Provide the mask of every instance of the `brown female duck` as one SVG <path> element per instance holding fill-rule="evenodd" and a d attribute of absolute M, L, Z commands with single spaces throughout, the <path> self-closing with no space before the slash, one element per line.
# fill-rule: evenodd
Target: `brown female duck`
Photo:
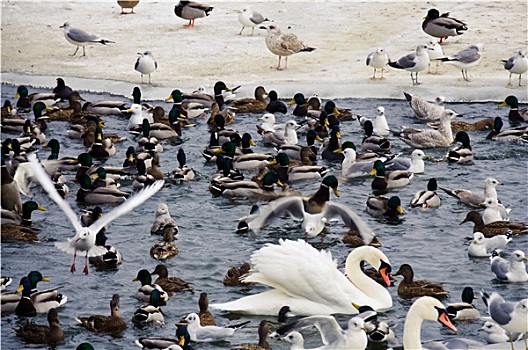
<path fill-rule="evenodd" d="M 250 263 L 245 262 L 239 267 L 234 266 L 230 268 L 225 275 L 222 283 L 226 286 L 236 286 L 240 285 L 245 286 L 249 285 L 251 283 L 246 283 L 241 281 L 241 279 L 249 274 L 250 268 Z"/>
<path fill-rule="evenodd" d="M 267 92 L 263 86 L 256 86 L 254 93 L 254 98 L 244 98 L 236 100 L 229 106 L 234 110 L 239 113 L 263 113 L 266 109 L 268 103 L 266 99 L 267 97 Z"/>
<path fill-rule="evenodd" d="M 16 335 L 24 339 L 27 343 L 38 344 L 55 344 L 60 342 L 64 340 L 64 334 L 60 327 L 61 323 L 56 309 L 49 309 L 47 318 L 49 326 L 38 325 L 32 324 L 27 324 L 20 328 L 14 330 Z"/>
<path fill-rule="evenodd" d="M 425 296 L 429 296 L 437 298 L 441 298 L 446 297 L 449 292 L 443 289 L 442 283 L 436 282 L 432 282 L 425 280 L 421 280 L 413 281 L 414 273 L 412 267 L 408 264 L 402 264 L 397 272 L 392 275 L 399 275 L 404 277 L 404 280 L 399 283 L 398 290 L 398 295 L 403 298 L 409 298 Z"/>
<path fill-rule="evenodd" d="M 215 326 L 216 324 L 214 317 L 210 311 L 209 310 L 209 302 L 208 295 L 206 292 L 202 292 L 199 299 L 198 303 L 199 307 L 200 310 L 198 314 L 200 319 L 200 325 L 203 326 Z"/>
<path fill-rule="evenodd" d="M 153 247 L 150 250 L 150 254 L 152 258 L 159 260 L 163 260 L 171 258 L 178 254 L 179 254 L 179 249 L 174 243 L 174 234 L 173 230 L 167 230 L 164 235 L 163 241 L 155 243 Z"/>
<path fill-rule="evenodd" d="M 470 211 L 466 216 L 466 218 L 459 224 L 463 224 L 467 222 L 473 222 L 474 224 L 473 232 L 482 232 L 486 238 L 492 237 L 498 235 L 503 235 L 510 231 L 513 235 L 524 234 L 528 234 L 528 227 L 524 223 L 505 221 L 496 221 L 485 225 L 482 218 L 481 214 L 477 211 Z"/>
<path fill-rule="evenodd" d="M 120 298 L 119 294 L 114 294 L 110 302 L 111 316 L 103 315 L 93 315 L 86 317 L 77 317 L 76 320 L 85 327 L 89 330 L 95 332 L 116 333 L 125 330 L 127 327 L 127 325 L 119 313 L 119 308 Z"/>
<path fill-rule="evenodd" d="M 189 291 L 193 292 L 193 287 L 191 287 L 189 283 L 177 277 L 172 276 L 168 276 L 168 270 L 166 266 L 162 264 L 158 264 L 154 270 L 150 275 L 156 275 L 160 276 L 153 282 L 158 285 L 169 294 L 174 294 L 178 292 Z"/>

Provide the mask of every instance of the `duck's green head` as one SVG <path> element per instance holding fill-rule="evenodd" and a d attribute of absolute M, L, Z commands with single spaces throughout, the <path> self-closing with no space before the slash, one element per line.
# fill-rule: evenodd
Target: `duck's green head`
<path fill-rule="evenodd" d="M 52 139 L 44 146 L 42 147 L 46 148 L 50 148 L 51 152 L 51 154 L 55 156 L 56 157 L 52 159 L 57 159 L 58 155 L 60 151 L 60 144 L 58 140 L 56 139 Z"/>
<path fill-rule="evenodd" d="M 141 104 L 141 95 L 142 97 L 141 91 L 139 87 L 134 87 L 133 89 L 133 93 L 132 93 L 134 104 Z"/>
<path fill-rule="evenodd" d="M 350 141 L 346 141 L 342 143 L 341 148 L 343 150 L 348 149 L 346 148 L 351 148 L 355 150 L 356 150 L 356 147 L 354 143 Z"/>
<path fill-rule="evenodd" d="M 428 182 L 427 187 L 428 191 L 436 191 L 437 189 L 437 182 L 436 178 L 431 178 Z"/>
<path fill-rule="evenodd" d="M 332 101 L 328 101 L 325 103 L 324 110 L 327 114 L 331 114 L 338 115 L 340 114 L 336 107 L 335 103 Z"/>
<path fill-rule="evenodd" d="M 499 133 L 501 130 L 503 126 L 503 122 L 501 118 L 502 117 L 496 117 L 494 120 L 494 131 L 497 133 Z"/>
<path fill-rule="evenodd" d="M 279 180 L 279 176 L 278 175 L 275 171 L 271 170 L 264 175 L 263 180 L 263 188 L 273 188 L 273 185 L 276 184 L 283 188 L 284 188 L 284 184 Z"/>
<path fill-rule="evenodd" d="M 28 89 L 26 86 L 22 85 L 18 87 L 16 93 L 15 92 L 14 98 L 17 98 L 21 97 L 25 98 L 28 97 L 29 93 Z"/>
<path fill-rule="evenodd" d="M 31 288 L 33 289 L 37 287 L 38 282 L 50 282 L 50 279 L 46 277 L 45 277 L 38 271 L 31 271 L 27 276 L 30 282 Z"/>
<path fill-rule="evenodd" d="M 332 175 L 329 175 L 322 179 L 322 185 L 327 187 L 332 188 L 333 191 L 336 197 L 339 197 L 338 182 L 338 180 L 336 176 Z"/>
<path fill-rule="evenodd" d="M 92 210 L 91 215 L 91 217 L 93 222 L 97 221 L 98 219 L 102 217 L 103 211 L 102 213 L 102 208 L 98 206 L 97 206 Z"/>
<path fill-rule="evenodd" d="M 140 281 L 142 285 L 148 285 L 152 284 L 152 279 L 151 275 L 148 270 L 144 269 L 140 269 L 142 270 L 138 271 L 137 276 L 131 281 Z"/>
<path fill-rule="evenodd" d="M 138 171 L 138 175 L 145 175 L 146 173 L 146 166 L 144 161 L 138 158 L 136 166 Z"/>
<path fill-rule="evenodd" d="M 214 87 L 213 91 L 214 90 L 215 95 L 221 95 L 223 91 L 232 91 L 232 89 L 228 88 L 226 85 L 223 81 L 219 81 L 215 83 Z"/>
<path fill-rule="evenodd" d="M 254 146 L 256 145 L 252 138 L 251 134 L 250 134 L 246 132 L 242 136 L 242 143 L 241 143 L 243 148 L 250 148 L 250 146 Z"/>
<path fill-rule="evenodd" d="M 168 101 L 172 101 L 175 103 L 181 103 L 183 100 L 183 96 L 181 91 L 177 89 L 175 91 L 174 89 L 168 97 L 167 97 L 165 101 L 168 102 Z"/>
<path fill-rule="evenodd" d="M 153 289 L 150 295 L 149 302 L 150 305 L 157 307 L 166 305 L 165 295 L 162 295 L 160 291 L 157 289 Z"/>
<path fill-rule="evenodd" d="M 305 96 L 301 93 L 296 93 L 293 98 L 289 101 L 288 105 L 292 105 L 294 104 L 298 105 L 302 105 L 306 103 Z"/>
<path fill-rule="evenodd" d="M 39 205 L 34 201 L 27 201 L 23 203 L 22 208 L 22 218 L 26 220 L 31 220 L 31 213 L 35 210 L 46 211 L 46 208 L 43 207 Z"/>
<path fill-rule="evenodd" d="M 36 120 L 42 118 L 42 112 L 46 110 L 52 110 L 42 102 L 38 101 L 40 102 L 36 102 L 33 106 L 33 111 L 35 119 Z"/>
<path fill-rule="evenodd" d="M 268 164 L 272 165 L 277 163 L 281 166 L 289 166 L 290 160 L 290 159 L 287 153 L 281 152 L 275 156 L 275 158 Z"/>
<path fill-rule="evenodd" d="M 515 96 L 511 95 L 504 100 L 504 101 L 499 104 L 499 108 L 505 107 L 506 106 L 510 106 L 510 108 L 514 108 L 517 109 L 519 108 L 518 104 L 518 100 Z"/>
<path fill-rule="evenodd" d="M 470 139 L 468 134 L 464 131 L 459 131 L 455 136 L 455 137 L 452 143 L 453 144 L 457 142 L 460 142 L 464 147 L 468 148 L 470 145 Z"/>
<path fill-rule="evenodd" d="M 341 137 L 340 131 L 340 127 L 338 125 L 334 125 L 330 133 L 330 138 L 336 139 L 340 139 Z"/>
<path fill-rule="evenodd" d="M 371 172 L 370 173 L 371 177 L 372 175 L 381 176 L 385 176 L 385 167 L 384 163 L 380 160 L 376 160 L 373 165 L 373 168 Z"/>
<path fill-rule="evenodd" d="M 218 114 L 214 116 L 214 122 L 219 129 L 224 129 L 225 125 L 225 118 L 220 114 Z"/>
<path fill-rule="evenodd" d="M 93 160 L 92 156 L 88 153 L 82 153 L 78 155 L 77 160 L 81 166 L 86 167 L 91 167 L 93 164 Z"/>
<path fill-rule="evenodd" d="M 169 112 L 168 116 L 169 122 L 170 124 L 174 124 L 178 122 L 179 118 L 186 119 L 186 116 L 182 114 L 177 105 L 175 104 L 174 104 Z"/>
<path fill-rule="evenodd" d="M 81 188 L 85 190 L 89 190 L 91 188 L 92 182 L 90 178 L 87 174 L 81 174 L 77 179 L 77 181 L 81 187 Z"/>
<path fill-rule="evenodd" d="M 94 350 L 94 347 L 89 343 L 82 343 L 77 346 L 76 350 Z"/>
<path fill-rule="evenodd" d="M 148 138 L 150 134 L 150 125 L 149 121 L 145 118 L 142 123 L 142 132 L 143 136 Z"/>
<path fill-rule="evenodd" d="M 314 145 L 315 141 L 315 140 L 322 141 L 322 140 L 319 136 L 315 130 L 311 129 L 312 130 L 309 130 L 306 137 L 307 139 L 307 145 L 310 146 Z"/>
<path fill-rule="evenodd" d="M 127 149 L 126 153 L 126 157 L 129 162 L 131 162 L 136 158 L 136 154 L 135 147 L 133 146 L 129 146 Z"/>
<path fill-rule="evenodd" d="M 181 147 L 178 151 L 177 156 L 177 160 L 181 169 L 185 164 L 186 166 L 186 155 L 183 149 Z"/>
<path fill-rule="evenodd" d="M 400 214 L 403 214 L 404 212 L 402 208 L 401 207 L 401 201 L 399 197 L 397 196 L 393 196 L 389 198 L 388 203 L 388 208 L 395 211 Z"/>
<path fill-rule="evenodd" d="M 463 290 L 462 295 L 462 301 L 469 304 L 472 304 L 473 301 L 477 299 L 477 298 L 474 293 L 473 288 L 469 287 L 465 287 Z"/>
<path fill-rule="evenodd" d="M 98 167 L 95 174 L 94 173 L 93 178 L 94 180 L 98 179 L 105 180 L 107 176 L 107 173 L 104 167 Z"/>
<path fill-rule="evenodd" d="M 223 143 L 221 149 L 225 154 L 227 156 L 233 158 L 235 155 L 236 148 L 236 144 L 234 142 L 230 141 Z"/>

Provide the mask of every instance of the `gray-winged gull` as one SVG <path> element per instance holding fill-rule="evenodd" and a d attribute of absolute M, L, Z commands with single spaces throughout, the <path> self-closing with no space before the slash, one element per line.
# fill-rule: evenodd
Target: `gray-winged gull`
<path fill-rule="evenodd" d="M 521 83 L 522 75 L 528 71 L 528 59 L 526 56 L 526 50 L 519 50 L 515 55 L 507 60 L 503 60 L 504 68 L 510 72 L 509 78 L 509 82 L 507 86 L 508 87 L 512 86 L 511 81 L 511 74 L 519 74 L 519 81 L 518 86 L 522 86 Z"/>
<path fill-rule="evenodd" d="M 400 58 L 395 62 L 389 61 L 388 65 L 394 68 L 398 69 L 402 69 L 410 72 L 413 85 L 419 85 L 418 78 L 418 73 L 426 69 L 430 62 L 429 55 L 427 54 L 428 46 L 424 44 L 419 44 L 416 48 L 415 52 L 406 55 Z M 413 76 L 413 73 L 417 73 L 415 75 L 416 77 Z"/>
<path fill-rule="evenodd" d="M 198 314 L 194 313 L 189 313 L 185 318 L 180 321 L 183 324 L 187 324 L 187 329 L 189 334 L 192 341 L 199 342 L 215 342 L 224 340 L 229 337 L 233 336 L 236 330 L 242 328 L 245 324 L 249 323 L 249 321 L 233 326 L 226 327 L 214 326 L 200 326 L 200 319 Z"/>
<path fill-rule="evenodd" d="M 528 281 L 528 273 L 526 272 L 526 268 L 525 261 L 528 261 L 528 260 L 525 256 L 524 252 L 520 250 L 517 250 L 512 253 L 509 261 L 501 257 L 494 251 L 490 259 L 491 261 L 491 270 L 500 281 L 505 282 L 523 282 Z"/>
<path fill-rule="evenodd" d="M 150 51 L 146 51 L 142 53 L 138 53 L 139 57 L 137 59 L 134 67 L 136 71 L 141 73 L 142 84 L 143 82 L 143 75 L 148 75 L 149 81 L 148 79 L 148 84 L 151 84 L 150 74 L 156 70 L 158 66 L 156 61 Z"/>
<path fill-rule="evenodd" d="M 511 231 L 505 235 L 497 235 L 489 238 L 485 237 L 482 232 L 476 232 L 473 234 L 473 238 L 468 249 L 468 255 L 475 257 L 486 257 L 491 256 L 492 252 L 500 249 L 504 249 L 511 240 Z"/>
<path fill-rule="evenodd" d="M 294 33 L 282 33 L 278 26 L 274 24 L 260 27 L 258 28 L 267 30 L 267 35 L 265 41 L 268 48 L 272 53 L 279 56 L 279 61 L 276 70 L 287 69 L 287 62 L 288 56 L 300 52 L 310 52 L 315 50 L 315 48 L 305 45 Z M 285 57 L 285 63 L 284 68 L 280 68 L 280 63 L 283 56 Z"/>
<path fill-rule="evenodd" d="M 245 28 L 246 27 L 250 27 L 252 30 L 251 35 L 255 34 L 254 33 L 254 28 L 264 22 L 269 20 L 260 13 L 254 10 L 247 6 L 238 14 L 238 20 L 243 27 L 239 33 L 240 36 Z"/>
<path fill-rule="evenodd" d="M 366 65 L 372 67 L 374 70 L 373 76 L 369 79 L 374 80 L 376 79 L 376 72 L 378 69 L 381 70 L 381 80 L 386 79 L 383 77 L 384 69 L 390 60 L 388 56 L 383 48 L 379 48 L 375 50 L 377 51 L 372 52 L 367 56 L 366 61 Z"/>
<path fill-rule="evenodd" d="M 469 45 L 467 48 L 447 57 L 441 58 L 440 61 L 444 63 L 450 64 L 456 67 L 461 69 L 462 75 L 464 80 L 469 82 L 468 71 L 467 73 L 468 68 L 475 66 L 479 64 L 482 57 L 481 53 L 483 49 L 483 45 L 479 43 L 480 44 Z"/>
<path fill-rule="evenodd" d="M 72 44 L 77 46 L 76 50 L 72 56 L 76 56 L 75 55 L 81 45 L 83 48 L 83 56 L 85 56 L 85 46 L 90 45 L 95 43 L 99 43 L 105 45 L 108 43 L 113 43 L 113 41 L 106 40 L 99 37 L 95 35 L 91 34 L 79 29 L 71 27 L 70 22 L 65 22 L 62 26 L 58 27 L 63 29 L 64 35 L 67 41 Z"/>

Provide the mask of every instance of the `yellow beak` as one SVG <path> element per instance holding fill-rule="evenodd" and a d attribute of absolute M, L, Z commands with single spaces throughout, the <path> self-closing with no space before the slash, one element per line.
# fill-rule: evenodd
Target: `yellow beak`
<path fill-rule="evenodd" d="M 340 139 L 341 139 L 341 137 L 340 132 L 337 132 L 336 135 L 337 138 Z"/>
<path fill-rule="evenodd" d="M 377 173 L 376 169 L 372 169 L 370 173 L 368 174 L 371 176 L 373 176 L 377 174 Z"/>
<path fill-rule="evenodd" d="M 284 187 L 284 184 L 279 180 L 277 180 L 276 184 L 277 182 L 277 186 L 278 184 L 280 187 Z"/>
<path fill-rule="evenodd" d="M 21 285 L 17 288 L 16 292 L 21 292 L 23 289 L 24 288 L 23 285 Z"/>
<path fill-rule="evenodd" d="M 14 98 L 19 98 L 20 96 L 18 92 L 16 92 L 13 97 Z"/>
<path fill-rule="evenodd" d="M 221 147 L 220 147 L 214 150 L 215 155 L 216 154 L 221 153 L 223 151 Z"/>
<path fill-rule="evenodd" d="M 355 307 L 358 311 L 360 307 L 360 305 L 354 302 L 352 302 L 352 304 L 354 307 L 354 309 Z"/>
<path fill-rule="evenodd" d="M 507 103 L 504 101 L 500 103 L 498 107 L 501 108 L 507 106 Z"/>
<path fill-rule="evenodd" d="M 271 160 L 268 164 L 269 165 L 273 165 L 277 164 L 277 163 L 276 159 Z"/>
<path fill-rule="evenodd" d="M 165 100 L 165 102 L 168 102 L 173 100 L 173 99 L 172 95 L 169 95 Z"/>
<path fill-rule="evenodd" d="M 404 214 L 404 210 L 400 207 L 402 206 L 398 206 L 396 209 L 399 214 Z"/>
<path fill-rule="evenodd" d="M 337 148 L 337 149 L 332 152 L 334 153 L 342 153 L 342 148 L 341 147 Z"/>
<path fill-rule="evenodd" d="M 249 144 L 252 146 L 256 146 L 256 143 L 251 139 L 250 138 Z"/>
<path fill-rule="evenodd" d="M 342 114 L 337 110 L 339 109 L 335 108 L 333 110 L 333 114 L 337 115 L 335 116 Z"/>
<path fill-rule="evenodd" d="M 42 280 L 40 281 L 46 282 L 50 282 L 51 280 L 50 279 L 46 277 L 42 277 Z"/>
<path fill-rule="evenodd" d="M 293 99 L 292 99 L 288 102 L 288 106 L 290 106 L 294 104 L 295 104 L 295 100 Z"/>
<path fill-rule="evenodd" d="M 38 210 L 43 211 L 47 211 L 46 208 L 39 205 L 37 208 Z"/>
<path fill-rule="evenodd" d="M 333 188 L 333 191 L 336 197 L 337 197 L 341 196 L 339 194 L 339 190 L 337 188 Z"/>

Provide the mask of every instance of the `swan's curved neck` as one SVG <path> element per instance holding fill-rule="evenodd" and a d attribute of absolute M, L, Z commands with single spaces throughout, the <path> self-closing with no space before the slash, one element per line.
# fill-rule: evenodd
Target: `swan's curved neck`
<path fill-rule="evenodd" d="M 412 305 L 409 310 L 404 324 L 403 339 L 403 345 L 404 349 L 413 349 L 420 350 L 422 349 L 421 340 L 421 328 L 423 320 L 422 318 L 416 315 L 413 311 Z"/>
<path fill-rule="evenodd" d="M 380 262 L 379 257 L 370 256 L 366 256 L 363 254 L 355 254 L 351 253 L 347 258 L 345 266 L 345 272 L 350 281 L 363 293 L 376 299 L 383 299 L 387 298 L 391 300 L 391 297 L 386 288 L 385 288 L 369 277 L 361 270 L 360 262 L 365 261 L 375 268 L 379 268 Z M 376 305 L 370 305 L 373 307 L 376 309 Z"/>

